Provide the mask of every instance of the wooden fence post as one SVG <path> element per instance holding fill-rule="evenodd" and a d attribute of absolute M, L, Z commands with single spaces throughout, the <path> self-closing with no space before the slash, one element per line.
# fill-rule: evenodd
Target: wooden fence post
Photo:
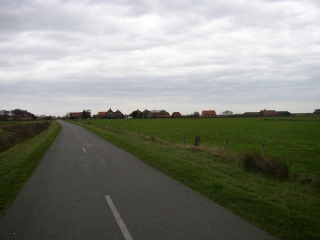
<path fill-rule="evenodd" d="M 195 139 L 195 146 L 200 146 L 200 140 L 199 133 L 198 135 Z"/>
<path fill-rule="evenodd" d="M 225 140 L 224 146 L 223 147 L 222 152 L 223 154 L 227 146 L 228 142 L 228 140 Z"/>

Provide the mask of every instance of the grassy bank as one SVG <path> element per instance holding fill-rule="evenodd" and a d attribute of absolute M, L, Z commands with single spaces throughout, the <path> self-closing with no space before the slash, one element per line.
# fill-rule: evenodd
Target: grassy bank
<path fill-rule="evenodd" d="M 184 147 L 183 145 L 162 140 L 154 137 L 140 135 L 129 131 L 123 131 L 117 127 L 113 129 L 107 129 L 103 126 L 95 125 L 93 121 L 91 124 L 81 124 L 107 140 L 132 153 L 147 163 L 227 208 L 246 219 L 253 224 L 263 229 L 272 235 L 284 239 L 320 239 L 320 208 L 319 204 L 320 196 L 320 191 L 318 186 L 307 182 L 303 184 L 300 182 L 288 180 L 280 180 L 257 173 L 248 171 L 237 161 L 217 155 L 205 148 Z"/>
<path fill-rule="evenodd" d="M 51 121 L 28 121 L 24 122 L 18 122 L 14 123 L 8 122 L 4 122 L 0 123 L 0 152 L 4 152 L 5 151 L 11 147 L 17 144 L 35 136 L 43 131 L 49 127 L 51 123 Z"/>
<path fill-rule="evenodd" d="M 53 121 L 51 127 L 32 138 L 21 143 L 17 144 L 4 152 L 0 153 L 0 218 L 2 217 L 6 210 L 10 205 L 21 188 L 33 173 L 39 162 L 42 158 L 58 134 L 61 128 L 57 122 Z"/>

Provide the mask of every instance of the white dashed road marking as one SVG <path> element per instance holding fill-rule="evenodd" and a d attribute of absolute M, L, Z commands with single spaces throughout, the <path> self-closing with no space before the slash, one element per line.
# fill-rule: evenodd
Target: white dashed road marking
<path fill-rule="evenodd" d="M 109 195 L 105 195 L 105 198 L 116 220 L 121 230 L 123 235 L 126 240 L 133 240 L 133 239 L 129 231 L 121 217 L 114 204 L 110 196 Z"/>
<path fill-rule="evenodd" d="M 82 148 L 83 152 L 86 153 L 88 152 L 86 150 L 83 146 Z"/>

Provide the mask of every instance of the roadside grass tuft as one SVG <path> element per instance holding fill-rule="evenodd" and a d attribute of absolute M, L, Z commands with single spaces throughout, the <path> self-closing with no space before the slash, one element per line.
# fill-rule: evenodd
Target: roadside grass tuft
<path fill-rule="evenodd" d="M 268 158 L 256 152 L 248 152 L 243 155 L 242 162 L 245 169 L 256 172 L 279 179 L 289 179 L 290 177 L 290 173 L 289 168 L 286 162 L 280 160 L 274 157 L 268 157 Z"/>

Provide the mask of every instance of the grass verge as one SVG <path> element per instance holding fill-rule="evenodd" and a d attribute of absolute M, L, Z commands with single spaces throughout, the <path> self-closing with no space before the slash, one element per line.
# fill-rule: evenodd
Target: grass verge
<path fill-rule="evenodd" d="M 8 150 L 4 152 L 0 153 L 0 217 L 1 219 L 5 212 L 11 204 L 21 188 L 29 178 L 32 174 L 40 161 L 60 131 L 61 127 L 56 121 L 52 121 L 51 127 L 32 138 L 25 141 L 12 147 Z"/>
<path fill-rule="evenodd" d="M 191 148 L 187 149 L 179 145 L 166 143 L 163 141 L 158 141 L 153 137 L 143 137 L 133 133 L 102 129 L 95 126 L 94 125 L 81 125 L 116 145 L 135 155 L 150 165 L 170 176 L 176 179 L 187 186 L 197 191 L 223 206 L 274 236 L 283 239 L 320 239 L 320 207 L 319 203 L 320 195 L 320 191 L 318 187 L 312 184 L 302 184 L 298 182 L 278 179 L 254 172 L 246 170 L 240 162 L 232 161 L 225 158 L 214 155 L 209 151 Z"/>

